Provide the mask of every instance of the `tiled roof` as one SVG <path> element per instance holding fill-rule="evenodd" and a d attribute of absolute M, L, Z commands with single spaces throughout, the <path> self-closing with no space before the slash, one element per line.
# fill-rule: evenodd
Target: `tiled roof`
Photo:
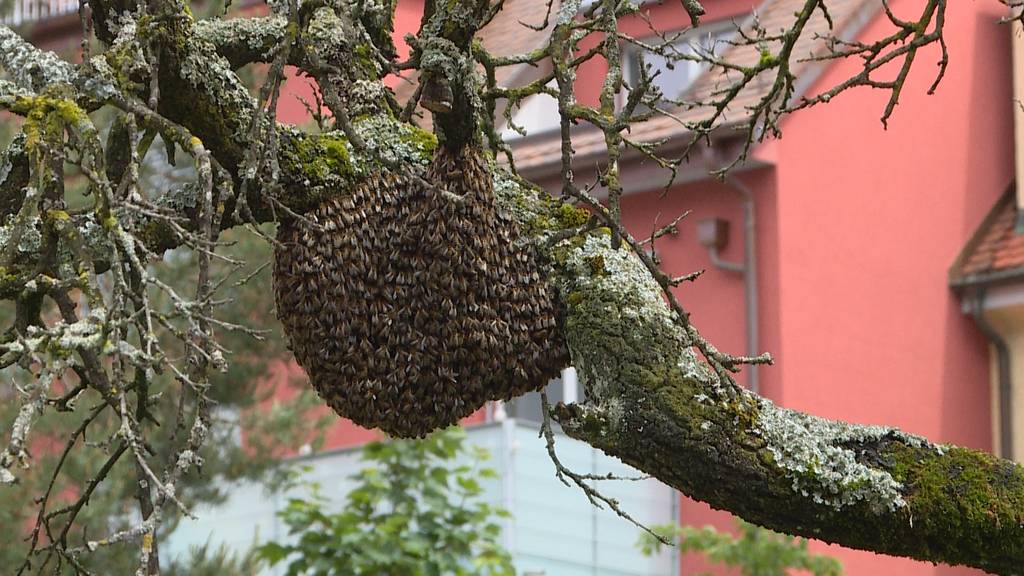
<path fill-rule="evenodd" d="M 1018 210 L 1014 189 L 1012 189 L 1001 198 L 982 222 L 965 246 L 951 268 L 950 273 L 950 284 L 955 287 L 986 284 L 1013 279 L 1024 280 L 1024 234 L 1017 232 Z"/>
<path fill-rule="evenodd" d="M 798 77 L 797 86 L 806 89 L 826 65 L 805 60 L 808 57 L 822 53 L 825 49 L 824 37 L 830 34 L 827 21 L 820 11 L 815 11 L 793 52 L 797 59 L 791 70 Z M 683 124 L 708 118 L 712 111 L 710 107 L 696 107 L 674 113 L 675 118 L 660 116 L 632 125 L 627 136 L 634 142 L 655 142 L 671 137 L 684 141 L 687 130 Z M 560 142 L 555 132 L 522 139 L 512 144 L 519 171 L 538 170 L 555 166 L 560 162 Z M 850 35 L 882 6 L 879 0 L 836 0 L 829 3 L 829 12 L 834 25 L 831 35 Z M 789 27 L 806 0 L 766 0 L 757 10 L 760 24 L 770 33 Z M 767 95 L 773 77 L 769 75 L 749 84 L 737 95 L 721 120 L 721 126 L 728 127 L 744 120 L 748 108 Z M 721 70 L 710 70 L 701 76 L 689 90 L 686 99 L 692 101 L 705 100 L 716 91 L 730 84 L 735 73 L 728 73 Z M 579 130 L 573 141 L 576 159 L 603 152 L 605 144 L 602 133 L 590 126 Z M 721 55 L 723 59 L 741 66 L 755 65 L 761 56 L 755 46 L 732 46 Z"/>
<path fill-rule="evenodd" d="M 477 35 L 486 49 L 498 56 L 521 54 L 543 46 L 553 26 L 552 17 L 546 30 L 536 31 L 521 24 L 540 25 L 547 7 L 547 0 L 506 0 L 503 10 Z M 824 37 L 830 35 L 827 21 L 821 11 L 815 11 L 793 52 L 797 59 L 790 70 L 798 77 L 797 86 L 805 90 L 827 65 L 805 60 L 826 50 Z M 683 142 L 687 131 L 683 123 L 706 119 L 712 110 L 705 106 L 676 111 L 672 117 L 658 116 L 630 127 L 628 137 L 635 142 L 656 142 L 671 137 Z M 515 155 L 517 167 L 520 171 L 540 171 L 557 166 L 560 161 L 560 143 L 556 130 L 516 140 L 510 143 Z M 834 26 L 831 35 L 850 35 L 882 6 L 880 0 L 832 0 L 828 7 Z M 788 28 L 806 0 L 765 0 L 757 10 L 759 22 L 769 33 Z M 749 84 L 737 95 L 721 120 L 721 127 L 726 128 L 744 120 L 747 110 L 767 94 L 773 78 L 768 75 Z M 735 73 L 711 69 L 702 75 L 689 90 L 686 99 L 694 101 L 705 100 L 716 91 L 730 84 Z M 574 132 L 573 143 L 576 158 L 581 159 L 604 151 L 604 136 L 591 126 L 582 126 Z M 536 67 L 521 65 L 500 68 L 496 71 L 498 84 L 506 87 L 523 85 L 535 79 L 542 71 Z M 722 58 L 741 66 L 754 65 L 761 56 L 757 48 L 752 46 L 733 46 L 723 53 Z M 403 104 L 415 91 L 416 77 L 413 72 L 395 88 L 396 98 Z M 425 127 L 429 127 L 430 115 L 426 112 L 418 122 Z M 558 11 L 559 1 L 554 0 L 552 11 Z"/>

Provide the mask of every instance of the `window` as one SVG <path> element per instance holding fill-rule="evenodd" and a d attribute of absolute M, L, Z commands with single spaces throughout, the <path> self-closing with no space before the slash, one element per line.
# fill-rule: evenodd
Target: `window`
<path fill-rule="evenodd" d="M 652 72 L 659 72 L 654 81 L 666 98 L 677 99 L 708 69 L 705 63 L 676 59 L 645 52 L 642 59 L 651 67 Z M 672 45 L 677 54 L 720 54 L 730 46 L 728 42 L 737 29 L 737 22 L 725 21 L 703 25 L 680 36 Z M 520 106 L 512 111 L 513 123 L 531 136 L 555 130 L 559 127 L 558 101 L 548 94 L 536 94 L 525 99 Z M 640 77 L 640 58 L 642 50 L 633 44 L 627 44 L 624 49 L 622 62 L 624 79 L 628 86 L 636 86 Z M 500 135 L 507 141 L 518 139 L 523 135 L 505 125 Z M 577 79 L 577 83 L 584 82 L 602 82 L 603 78 L 588 77 Z M 657 37 L 644 39 L 646 44 L 656 44 L 661 42 Z M 546 84 L 548 88 L 557 89 L 557 83 L 553 80 Z M 627 93 L 624 89 L 619 98 L 620 103 L 624 103 Z M 495 119 L 499 126 L 505 124 L 503 117 Z"/>
<path fill-rule="evenodd" d="M 709 67 L 706 63 L 668 57 L 646 51 L 635 45 L 629 44 L 626 48 L 623 62 L 625 78 L 630 87 L 638 85 L 641 75 L 641 58 L 650 68 L 651 74 L 657 73 L 653 82 L 667 99 L 679 99 Z M 694 56 L 703 55 L 719 55 L 730 46 L 729 42 L 737 28 L 736 22 L 729 21 L 702 26 L 683 35 L 673 43 L 669 53 Z M 646 43 L 655 45 L 661 43 L 660 38 L 646 39 Z"/>
<path fill-rule="evenodd" d="M 547 94 L 542 93 L 531 96 L 524 100 L 518 108 L 514 110 L 512 118 L 513 124 L 524 130 L 529 136 L 559 128 L 559 109 L 557 100 Z M 506 141 L 523 137 L 520 133 L 505 125 L 501 135 Z M 557 83 L 553 80 L 546 84 L 548 88 L 557 89 Z M 504 123 L 504 119 L 502 118 L 497 121 Z"/>

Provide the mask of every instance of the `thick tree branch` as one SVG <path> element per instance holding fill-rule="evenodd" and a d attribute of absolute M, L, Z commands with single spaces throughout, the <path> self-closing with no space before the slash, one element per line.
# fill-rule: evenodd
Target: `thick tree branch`
<path fill-rule="evenodd" d="M 581 212 L 495 169 L 495 189 L 501 202 L 548 257 L 565 316 L 562 330 L 589 396 L 586 404 L 557 407 L 556 416 L 568 433 L 608 452 L 694 497 L 774 529 L 876 551 L 1015 574 L 1024 556 L 1024 468 L 983 453 L 943 446 L 887 428 L 848 425 L 785 410 L 734 385 L 722 371 L 711 370 L 693 349 L 701 341 L 678 309 L 666 308 L 662 288 L 631 244 L 612 241 L 621 229 L 594 229 Z M 178 1 L 153 2 L 137 22 L 122 14 L 128 3 L 92 1 L 99 37 L 111 45 L 103 71 L 95 61 L 89 75 L 30 46 L 0 27 L 0 62 L 14 80 L 0 85 L 1 103 L 12 110 L 45 115 L 88 108 L 86 101 L 109 101 L 137 118 L 144 128 L 172 134 L 171 141 L 194 156 L 201 181 L 181 188 L 153 206 L 125 195 L 114 208 L 137 212 L 122 225 L 109 203 L 95 213 L 63 215 L 77 229 L 104 228 L 108 252 L 122 259 L 109 269 L 143 278 L 141 261 L 125 239 L 134 234 L 151 250 L 192 242 L 207 267 L 217 226 L 301 216 L 331 196 L 344 196 L 357 184 L 388 170 L 419 176 L 437 144 L 433 137 L 395 119 L 378 78 L 394 55 L 388 51 L 391 4 L 382 11 L 347 15 L 320 6 L 291 25 L 282 17 L 197 24 Z M 445 146 L 456 147 L 479 141 L 478 96 L 469 49 L 474 35 L 491 10 L 487 2 L 462 0 L 429 4 L 413 59 L 423 74 L 423 102 L 434 111 Z M 299 65 L 319 80 L 341 130 L 316 136 L 273 124 L 232 69 L 252 61 L 271 61 L 285 48 L 284 60 Z M 195 424 L 187 444 L 192 455 L 205 438 L 205 368 L 218 362 L 210 331 L 209 277 L 200 276 L 195 304 L 173 296 L 176 305 L 196 312 L 183 336 L 191 368 L 175 374 L 195 392 Z M 0 216 L 17 215 L 25 206 L 31 161 L 23 141 L 16 141 L 0 161 Z M 0 270 L 0 297 L 21 298 L 45 288 L 32 253 L 9 243 L 19 269 Z M 110 203 L 113 181 L 130 175 L 135 158 L 129 154 L 126 163 L 87 175 Z M 109 543 L 153 533 L 166 493 L 145 525 L 112 536 Z M 556 73 L 568 99 L 574 59 L 566 43 Z M 571 118 L 608 122 L 591 109 L 561 106 L 566 134 Z M 181 455 L 163 475 L 172 481 L 195 463 Z M 576 11 L 563 15 L 563 44 L 572 40 Z M 4 340 L 4 355 L 19 356 L 27 341 Z M 613 36 L 614 3 L 604 3 L 607 35 Z M 604 115 L 612 114 L 618 81 L 610 83 Z M 572 144 L 566 139 L 566 188 L 576 191 L 568 166 Z M 697 0 L 683 0 L 695 21 L 703 10 Z M 221 194 L 219 187 L 249 192 L 235 199 Z M 144 52 L 155 57 L 144 66 L 130 56 Z M 780 65 L 767 53 L 761 64 L 772 69 Z M 132 446 L 137 461 L 145 459 L 137 446 Z M 80 281 L 73 275 L 54 284 Z M 223 170 L 213 170 L 210 154 Z"/>
<path fill-rule="evenodd" d="M 248 136 L 256 111 L 254 99 L 227 63 L 215 53 L 213 48 L 195 33 L 193 20 L 182 13 L 155 20 L 141 34 L 156 41 L 159 58 L 159 112 L 167 118 L 187 128 L 207 146 L 221 165 L 231 173 L 235 173 L 249 145 Z"/>
<path fill-rule="evenodd" d="M 952 564 L 965 564 L 1001 574 L 1021 574 L 1024 554 L 1024 467 L 982 452 L 941 445 L 893 429 L 831 421 L 785 409 L 718 378 L 694 352 L 692 338 L 679 327 L 647 269 L 629 249 L 611 249 L 611 236 L 600 230 L 551 245 L 552 232 L 565 227 L 568 208 L 499 176 L 498 188 L 507 206 L 549 251 L 566 314 L 565 335 L 576 368 L 589 396 L 586 405 L 558 405 L 554 415 L 569 435 L 593 445 L 694 498 L 775 530 L 883 553 Z"/>
<path fill-rule="evenodd" d="M 429 2 L 426 7 L 414 57 L 418 60 L 423 88 L 419 104 L 434 113 L 434 120 L 442 146 L 455 150 L 467 145 L 476 146 L 481 145 L 479 114 L 482 112 L 476 79 L 475 62 L 471 54 L 471 45 L 474 36 L 486 17 L 489 4 L 486 0 L 457 0 L 452 2 Z"/>
<path fill-rule="evenodd" d="M 288 21 L 285 17 L 277 15 L 261 17 L 200 20 L 196 25 L 197 34 L 212 45 L 218 53 L 228 61 L 233 69 L 250 63 L 259 62 L 266 63 L 272 61 L 275 53 L 287 34 Z M 297 64 L 292 59 L 289 64 Z"/>

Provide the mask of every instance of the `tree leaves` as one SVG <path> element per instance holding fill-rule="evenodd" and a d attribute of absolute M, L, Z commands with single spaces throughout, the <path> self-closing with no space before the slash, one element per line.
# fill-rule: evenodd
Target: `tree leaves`
<path fill-rule="evenodd" d="M 465 447 L 465 431 L 453 427 L 423 439 L 369 443 L 361 453 L 368 466 L 351 476 L 358 484 L 346 497 L 346 504 L 340 512 L 328 513 L 328 500 L 317 483 L 305 484 L 310 496 L 291 499 L 279 514 L 294 541 L 266 543 L 256 549 L 256 555 L 272 566 L 289 559 L 286 575 L 292 576 L 306 575 L 471 576 L 511 576 L 514 572 L 510 554 L 500 545 L 501 526 L 498 521 L 509 516 L 507 512 L 482 500 L 484 489 L 478 479 L 495 477 L 495 471 L 476 467 L 488 457 L 486 449 Z"/>
<path fill-rule="evenodd" d="M 806 540 L 774 532 L 737 519 L 738 535 L 718 531 L 710 525 L 702 528 L 672 525 L 657 527 L 657 532 L 667 538 L 678 539 L 680 552 L 699 552 L 704 554 L 709 561 L 739 568 L 742 576 L 786 576 L 789 569 L 804 570 L 816 576 L 843 576 L 842 567 L 838 560 L 827 556 L 810 554 Z M 637 545 L 645 555 L 656 553 L 662 544 L 649 534 L 643 533 Z"/>

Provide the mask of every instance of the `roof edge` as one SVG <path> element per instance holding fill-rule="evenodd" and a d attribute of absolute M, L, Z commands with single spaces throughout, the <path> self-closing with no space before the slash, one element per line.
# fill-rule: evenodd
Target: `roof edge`
<path fill-rule="evenodd" d="M 508 143 L 514 156 L 517 148 L 533 146 L 560 141 L 562 135 L 555 129 L 537 133 L 534 137 L 520 138 Z M 557 173 L 557 169 L 561 164 L 561 156 L 556 154 L 546 158 L 542 161 L 519 170 L 523 175 L 530 174 L 535 178 Z M 720 124 L 713 129 L 709 135 L 713 143 L 722 143 L 734 141 L 740 139 L 740 133 L 735 129 L 743 123 L 739 121 L 728 121 Z M 684 136 L 693 132 L 683 128 L 666 139 L 656 150 L 660 153 L 668 153 L 685 148 L 689 141 Z M 575 139 L 588 133 L 601 133 L 600 129 L 592 125 L 586 125 L 571 133 L 571 137 Z M 573 163 L 589 161 L 602 156 L 602 152 L 592 152 L 584 154 L 573 154 Z M 640 153 L 631 147 L 623 145 L 624 156 L 623 160 L 627 160 L 635 156 L 641 157 Z M 756 146 L 756 142 L 751 147 L 752 152 Z"/>
<path fill-rule="evenodd" d="M 1024 278 L 1024 267 L 987 273 L 966 275 L 962 274 L 962 268 L 965 261 L 981 241 L 990 226 L 998 217 L 1005 204 L 1015 200 L 1016 182 L 1011 182 L 1002 196 L 992 207 L 983 219 L 977 226 L 951 265 L 948 274 L 948 281 L 951 288 L 957 290 L 973 286 L 987 285 L 1012 281 L 1018 277 Z"/>
<path fill-rule="evenodd" d="M 866 28 L 882 11 L 881 5 L 873 2 L 865 2 L 835 27 L 832 35 L 843 40 L 852 40 Z M 801 72 L 789 102 L 797 102 L 816 83 L 827 70 L 838 62 L 832 60 L 811 63 Z M 509 143 L 514 154 L 517 147 L 529 147 L 556 140 L 557 130 L 550 130 L 521 138 Z M 711 135 L 721 141 L 730 141 L 741 137 L 740 133 L 728 134 L 745 123 L 745 119 L 723 122 L 712 129 Z M 685 139 L 686 135 L 694 133 L 681 125 L 677 132 L 673 132 L 661 149 L 666 152 L 681 146 L 676 142 Z M 560 158 L 554 158 L 532 166 L 527 170 L 541 176 L 549 174 L 560 162 Z M 741 26 L 745 24 L 766 5 L 777 0 L 764 0 L 761 4 L 742 19 Z M 756 131 L 749 151 L 751 155 L 761 144 L 759 135 Z M 574 160 L 586 161 L 598 154 L 574 156 Z M 600 131 L 595 127 L 589 126 L 595 131 Z M 579 134 L 574 132 L 573 138 Z"/>
<path fill-rule="evenodd" d="M 834 37 L 844 41 L 853 41 L 882 11 L 882 5 L 871 2 L 865 2 L 857 9 L 848 15 L 846 19 L 837 26 L 833 32 Z M 808 67 L 798 78 L 794 85 L 794 92 L 789 101 L 790 106 L 795 103 L 806 94 L 828 69 L 840 60 L 830 60 L 813 61 Z"/>
<path fill-rule="evenodd" d="M 1015 269 L 1002 270 L 990 273 L 970 275 L 957 279 L 950 280 L 950 287 L 956 291 L 961 291 L 971 288 L 986 287 L 1009 284 L 1013 283 L 1024 282 L 1024 267 L 1013 268 Z"/>

